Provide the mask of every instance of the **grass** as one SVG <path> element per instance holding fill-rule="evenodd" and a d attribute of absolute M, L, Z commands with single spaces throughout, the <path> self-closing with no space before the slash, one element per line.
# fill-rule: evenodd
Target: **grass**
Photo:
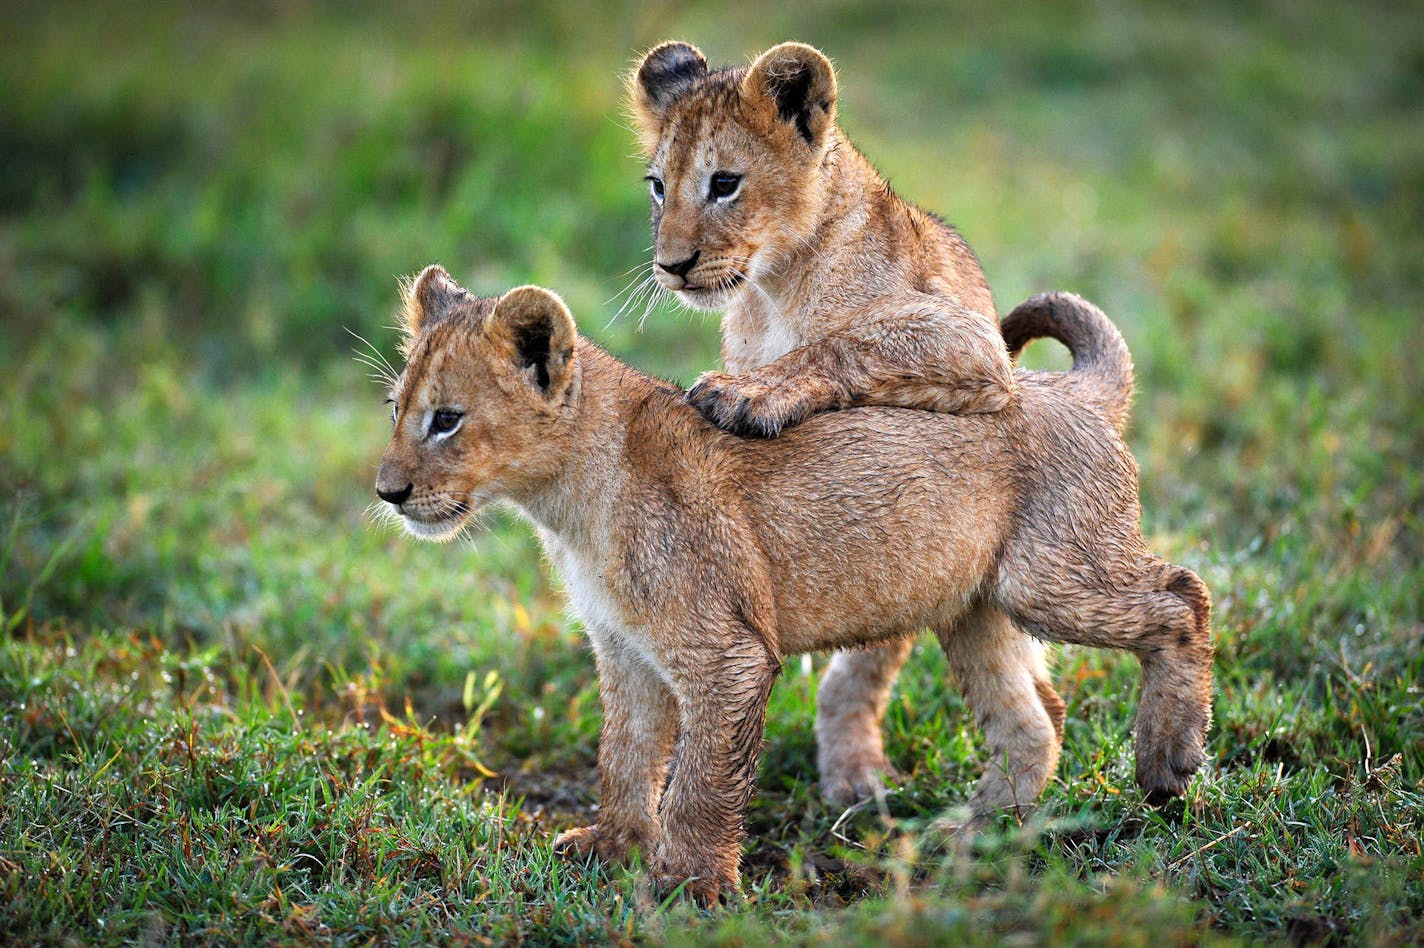
<path fill-rule="evenodd" d="M 429 5 L 412 14 L 334 5 L 173 11 L 93 4 L 7 9 L 7 55 L 0 58 L 0 673 L 0 932 L 7 941 L 417 941 L 988 942 L 1006 939 L 1141 944 L 1252 941 L 1409 943 L 1424 938 L 1424 565 L 1424 378 L 1416 369 L 1424 294 L 1424 32 L 1406 11 L 1316 4 L 893 8 L 821 3 L 744 18 L 723 7 L 625 8 L 591 20 L 569 9 Z M 419 547 L 362 516 L 387 428 L 379 390 L 350 357 L 352 329 L 392 354 L 395 277 L 437 259 L 484 292 L 532 280 L 561 290 L 588 332 L 637 365 L 685 381 L 716 362 L 716 323 L 655 310 L 641 331 L 612 298 L 647 253 L 642 173 L 619 115 L 618 73 L 642 45 L 687 36 L 726 62 L 790 36 L 818 43 L 839 60 L 844 124 L 904 194 L 950 216 L 980 253 L 1002 308 L 1044 287 L 1082 291 L 1119 320 L 1139 366 L 1132 444 L 1141 464 L 1146 530 L 1156 550 L 1201 572 L 1217 598 L 1217 695 L 1210 764 L 1180 807 L 1148 808 L 1130 782 L 1136 666 L 1122 656 L 1064 649 L 1055 676 L 1070 708 L 1064 760 L 1036 815 L 986 835 L 971 856 L 940 852 L 920 828 L 969 794 L 984 748 L 928 639 L 903 673 L 887 722 L 890 753 L 908 779 L 886 805 L 844 818 L 817 801 L 810 719 L 819 660 L 790 662 L 773 696 L 761 789 L 750 814 L 743 903 L 710 915 L 655 899 L 638 875 L 554 863 L 549 834 L 591 814 L 599 708 L 592 662 L 526 527 L 497 517 L 468 545 Z"/>

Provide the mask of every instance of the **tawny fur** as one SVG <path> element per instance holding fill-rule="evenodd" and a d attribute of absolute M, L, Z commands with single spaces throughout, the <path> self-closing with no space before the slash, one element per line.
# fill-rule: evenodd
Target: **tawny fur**
<path fill-rule="evenodd" d="M 664 192 L 651 198 L 655 277 L 685 303 L 703 309 L 723 309 L 723 373 L 705 373 L 687 396 L 709 421 L 736 433 L 768 437 L 816 412 L 853 405 L 887 405 L 966 413 L 998 410 L 1008 403 L 1014 383 L 987 281 L 973 253 L 955 229 L 899 198 L 835 123 L 837 80 L 827 57 L 805 44 L 784 43 L 765 52 L 748 68 L 711 70 L 700 50 L 674 41 L 649 51 L 628 78 L 630 106 L 653 177 Z M 881 735 L 881 718 L 910 644 L 899 643 L 834 655 L 819 686 L 816 727 L 822 795 L 846 806 L 879 790 L 891 770 Z M 1018 699 L 1020 689 L 965 688 L 977 716 L 996 716 L 996 704 Z M 1048 711 L 1057 700 L 1036 645 L 1022 647 Z M 708 189 L 717 171 L 739 175 L 741 185 L 732 199 L 719 201 Z M 1005 622 L 984 611 L 987 638 Z M 683 275 L 667 268 L 695 256 L 696 264 Z"/>
<path fill-rule="evenodd" d="M 554 293 L 527 286 L 494 300 L 474 300 L 433 266 L 415 283 L 407 309 L 408 361 L 397 387 L 395 429 L 377 475 L 377 491 L 397 498 L 407 530 L 426 539 L 455 536 L 486 501 L 507 501 L 533 523 L 589 633 L 598 664 L 605 723 L 599 749 L 602 793 L 599 823 L 560 835 L 555 848 L 617 862 L 641 848 L 661 886 L 692 879 L 689 892 L 706 903 L 736 888 L 743 812 L 752 794 L 768 696 L 785 655 L 904 641 L 922 628 L 934 628 L 970 700 L 983 689 L 1001 697 L 977 704 L 989 744 L 1011 748 L 981 780 L 975 806 L 1036 799 L 1054 764 L 1064 709 L 1041 691 L 1041 664 L 1009 619 L 1047 639 L 1131 650 L 1143 662 L 1144 682 L 1137 734 L 1137 767 L 1144 784 L 1180 792 L 1200 764 L 1210 711 L 1209 595 L 1195 574 L 1150 555 L 1140 537 L 1135 463 L 1107 412 L 1083 399 L 1074 373 L 1018 373 L 1015 401 L 996 414 L 958 415 L 867 408 L 819 415 L 769 441 L 738 439 L 707 423 L 673 386 L 645 377 L 578 337 L 570 314 Z M 1102 314 L 1078 300 L 1093 335 L 1076 340 L 1084 361 L 1119 337 Z"/>

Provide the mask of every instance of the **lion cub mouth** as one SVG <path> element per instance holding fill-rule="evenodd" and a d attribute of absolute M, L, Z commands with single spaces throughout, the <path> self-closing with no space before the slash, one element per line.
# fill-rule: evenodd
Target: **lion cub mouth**
<path fill-rule="evenodd" d="M 746 274 L 736 270 L 732 270 L 700 283 L 687 282 L 674 292 L 687 295 L 687 301 L 699 307 L 710 308 L 717 308 L 720 302 L 727 299 L 737 291 L 746 280 Z"/>
<path fill-rule="evenodd" d="M 461 501 L 455 503 L 450 509 L 433 516 L 426 512 L 421 512 L 410 510 L 403 506 L 399 510 L 402 524 L 408 533 L 420 539 L 442 542 L 450 540 L 459 534 L 468 522 L 473 512 L 469 504 Z"/>

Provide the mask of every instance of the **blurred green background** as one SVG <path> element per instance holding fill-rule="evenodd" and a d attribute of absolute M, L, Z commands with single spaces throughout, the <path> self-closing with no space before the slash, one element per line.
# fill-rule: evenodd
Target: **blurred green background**
<path fill-rule="evenodd" d="M 1216 767 L 1197 782 L 1185 827 L 1143 812 L 1128 775 L 1135 667 L 1128 659 L 1068 650 L 1058 676 L 1071 705 L 1067 755 L 1043 811 L 1090 827 L 1051 831 L 983 863 L 1025 867 L 1001 878 L 913 867 L 970 915 L 903 895 L 893 865 L 872 859 L 863 893 L 854 867 L 803 869 L 842 845 L 811 793 L 810 676 L 796 667 L 778 687 L 753 835 L 749 876 L 769 880 L 734 928 L 697 928 L 709 937 L 980 930 L 1048 937 L 1098 923 L 1117 931 L 1318 938 L 1419 935 L 1423 644 L 1424 327 L 1424 17 L 1403 3 L 860 3 L 826 2 L 735 4 L 5 4 L 0 79 L 0 693 L 5 770 L 0 889 L 13 930 L 31 938 L 301 933 L 306 903 L 335 930 L 383 936 L 382 916 L 423 918 L 425 874 L 293 882 L 280 859 L 237 876 L 173 877 L 179 802 L 137 818 L 138 798 L 74 796 L 102 774 L 137 784 L 189 723 L 236 756 L 213 758 L 207 782 L 251 757 L 264 780 L 316 754 L 373 754 L 390 740 L 467 741 L 432 765 L 454 808 L 483 760 L 524 818 L 545 821 L 514 857 L 540 865 L 542 831 L 588 815 L 598 718 L 592 664 L 525 527 L 498 517 L 470 545 L 420 548 L 364 515 L 387 426 L 382 391 L 351 356 L 357 332 L 394 359 L 397 277 L 436 261 L 485 294 L 530 281 L 560 290 L 589 334 L 638 367 L 686 382 L 717 363 L 716 320 L 669 309 L 614 318 L 649 244 L 643 170 L 622 114 L 621 76 L 640 50 L 667 37 L 696 42 L 714 62 L 736 63 L 785 38 L 821 46 L 839 68 L 841 124 L 903 195 L 955 223 L 979 254 L 1002 312 L 1040 289 L 1072 289 L 1100 303 L 1122 328 L 1139 368 L 1131 441 L 1141 463 L 1146 532 L 1158 551 L 1201 572 L 1216 594 L 1219 644 Z M 931 647 L 921 645 L 890 711 L 891 755 L 910 777 L 893 814 L 912 820 L 967 797 L 982 751 Z M 591 883 L 564 902 L 535 885 L 529 903 L 562 907 L 541 920 L 446 906 L 416 933 L 611 939 L 607 894 Z M 248 754 L 259 719 L 280 730 L 298 717 L 326 722 L 337 745 Z M 104 810 L 131 816 L 137 883 L 96 827 L 54 836 Z M 807 921 L 852 890 L 872 897 L 859 914 Z M 375 709 L 410 701 L 409 731 L 383 731 Z M 629 932 L 658 938 L 656 917 L 633 914 Z M 471 682 L 493 701 L 471 726 Z M 306 900 L 267 904 L 274 879 Z M 1030 365 L 1063 366 L 1062 352 L 1032 351 Z M 308 801 L 296 824 L 311 829 L 320 807 Z M 301 801 L 313 776 L 282 784 Z M 174 787 L 199 776 L 173 763 Z M 417 819 L 394 803 L 392 825 Z"/>

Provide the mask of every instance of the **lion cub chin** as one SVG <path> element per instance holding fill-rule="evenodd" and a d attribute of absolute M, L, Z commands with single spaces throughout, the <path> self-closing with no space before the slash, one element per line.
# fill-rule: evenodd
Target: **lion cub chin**
<path fill-rule="evenodd" d="M 377 474 L 377 490 L 418 537 L 455 533 L 486 501 L 508 501 L 533 522 L 587 629 L 596 656 L 604 714 L 599 753 L 602 798 L 598 824 L 564 833 L 554 843 L 559 851 L 618 863 L 638 847 L 663 887 L 689 882 L 688 892 L 705 904 L 737 889 L 743 813 L 752 795 L 768 697 L 785 655 L 883 642 L 934 629 L 985 732 L 989 764 L 969 805 L 977 815 L 1033 803 L 1052 774 L 1059 750 L 1062 705 L 1048 700 L 1023 656 L 1031 641 L 1007 624 L 976 621 L 992 609 L 1042 638 L 1132 650 L 1144 675 L 1136 739 L 1138 780 L 1152 793 L 1181 793 L 1201 762 L 1210 709 L 1209 592 L 1194 574 L 1148 554 L 1140 535 L 1135 465 L 1107 414 L 1091 405 L 1093 391 L 1109 385 L 1126 349 L 1105 316 L 1076 297 L 1044 297 L 1027 303 L 1025 332 L 1069 335 L 1079 369 L 1066 373 L 1019 373 L 1017 400 L 1001 412 L 967 417 L 872 407 L 819 415 L 770 442 L 740 440 L 706 423 L 674 387 L 643 376 L 577 336 L 571 315 L 557 295 L 535 287 L 516 288 L 497 300 L 474 298 L 432 266 L 409 289 L 404 313 L 406 366 L 394 390 L 394 432 Z"/>

